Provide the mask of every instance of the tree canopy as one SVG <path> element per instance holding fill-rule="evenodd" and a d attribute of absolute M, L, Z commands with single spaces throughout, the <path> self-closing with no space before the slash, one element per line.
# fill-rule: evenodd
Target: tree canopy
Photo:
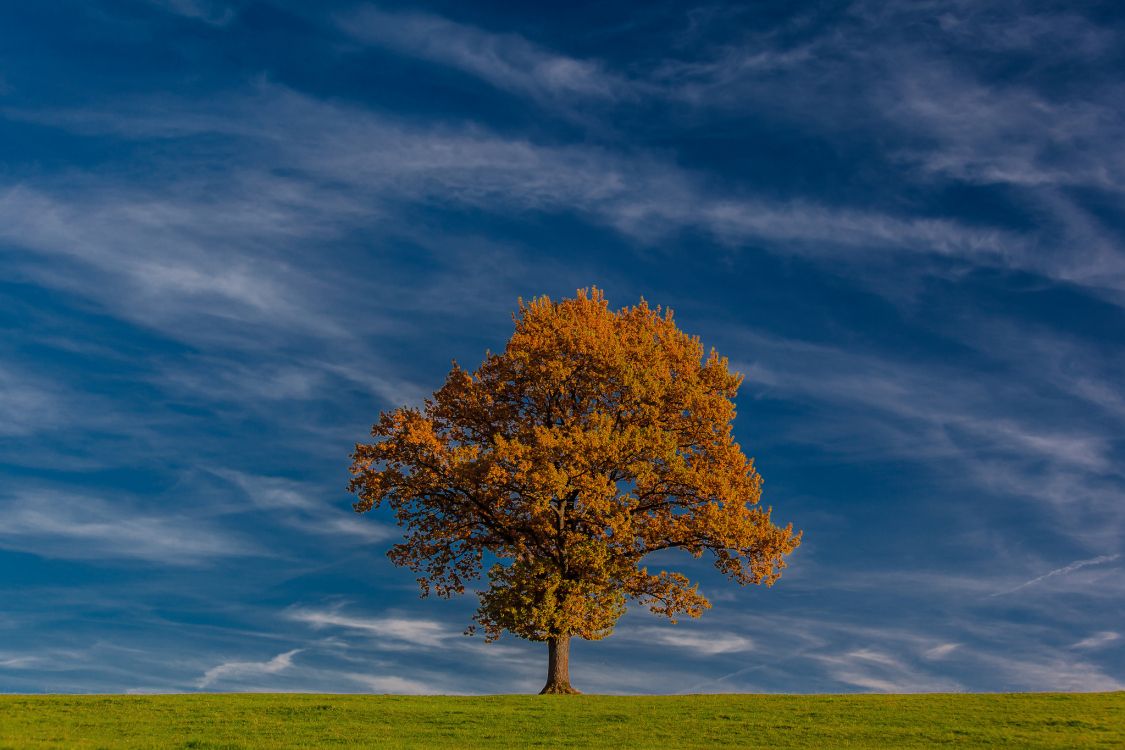
<path fill-rule="evenodd" d="M 457 596 L 489 566 L 475 619 L 490 641 L 506 630 L 525 639 L 549 642 L 552 671 L 548 692 L 571 692 L 565 669 L 569 637 L 597 640 L 609 635 L 631 599 L 668 618 L 697 617 L 711 605 L 696 584 L 681 572 L 649 569 L 645 558 L 657 551 L 678 548 L 696 557 L 711 554 L 717 569 L 738 584 L 773 584 L 786 566 L 785 557 L 800 544 L 800 534 L 771 522 L 771 510 L 760 505 L 762 479 L 731 434 L 736 394 L 743 377 L 729 371 L 728 360 L 677 328 L 671 311 L 641 303 L 614 312 L 596 287 L 557 302 L 545 297 L 519 303 L 514 332 L 502 353 L 489 353 L 473 373 L 454 363 L 444 385 L 419 408 L 405 407 L 384 412 L 372 429 L 373 443 L 356 445 L 350 489 L 359 496 L 354 508 L 361 513 L 387 503 L 405 530 L 405 539 L 389 551 L 390 559 L 417 572 L 423 595 Z"/>

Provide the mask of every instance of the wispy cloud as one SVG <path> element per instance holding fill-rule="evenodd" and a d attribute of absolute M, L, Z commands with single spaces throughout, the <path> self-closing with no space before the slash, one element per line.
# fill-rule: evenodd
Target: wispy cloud
<path fill-rule="evenodd" d="M 323 503 L 310 496 L 310 488 L 302 483 L 284 478 L 256 475 L 225 468 L 215 468 L 213 473 L 231 482 L 241 489 L 252 503 L 261 508 L 275 511 L 294 510 L 309 510 L 322 507 Z"/>
<path fill-rule="evenodd" d="M 236 16 L 236 10 L 231 4 L 222 0 L 147 0 L 150 4 L 175 14 L 216 26 L 224 26 L 231 22 Z"/>
<path fill-rule="evenodd" d="M 834 679 L 842 683 L 869 691 L 890 693 L 947 692 L 957 692 L 963 689 L 960 684 L 948 678 L 926 673 L 884 651 L 872 648 L 864 648 L 833 655 L 821 655 L 814 657 L 827 665 L 829 674 Z"/>
<path fill-rule="evenodd" d="M 923 653 L 924 657 L 928 659 L 936 660 L 944 658 L 955 651 L 961 645 L 957 643 L 944 643 L 927 649 Z"/>
<path fill-rule="evenodd" d="M 367 111 L 320 102 L 272 85 L 259 91 L 212 104 L 209 115 L 187 102 L 161 102 L 162 117 L 152 116 L 156 103 L 109 112 L 67 112 L 24 114 L 66 127 L 140 137 L 178 137 L 190 132 L 212 132 L 260 144 L 235 178 L 196 197 L 204 185 L 169 185 L 167 198 L 118 195 L 103 189 L 61 199 L 39 190 L 17 188 L 0 197 L 0 215 L 10 220 L 2 237 L 19 246 L 111 265 L 149 299 L 156 292 L 197 301 L 211 297 L 239 317 L 269 315 L 332 331 L 332 322 L 300 302 L 309 292 L 293 291 L 295 279 L 257 257 L 263 236 L 284 242 L 339 233 L 342 226 L 364 224 L 395 204 L 429 205 L 434 201 L 502 212 L 574 212 L 645 243 L 683 229 L 700 231 L 727 245 L 761 241 L 773 250 L 840 262 L 876 259 L 885 252 L 959 257 L 983 266 L 1019 268 L 1051 276 L 1058 268 L 1053 256 L 1035 253 L 1030 239 L 1003 227 L 969 226 L 953 219 L 749 196 L 736 198 L 704 186 L 700 175 L 644 153 L 627 156 L 594 146 L 541 144 L 503 137 L 475 126 L 418 128 Z M 260 173 L 259 157 L 298 171 L 304 179 Z M 220 263 L 212 244 L 240 249 L 241 264 Z M 148 248 L 170 245 L 182 248 L 172 259 L 148 257 Z M 213 190 L 238 193 L 223 201 Z M 204 215 L 207 222 L 190 222 L 190 217 Z M 115 238 L 128 227 L 130 237 Z"/>
<path fill-rule="evenodd" d="M 1068 8 L 1029 8 L 1019 2 L 1004 2 L 987 9 L 973 2 L 958 2 L 949 4 L 938 18 L 938 25 L 941 31 L 965 45 L 988 49 L 997 52 L 1021 52 L 1082 61 L 1099 58 L 1112 51 L 1117 35 L 1113 29 L 1102 26 Z"/>
<path fill-rule="evenodd" d="M 818 129 L 815 113 L 831 112 L 831 128 L 843 120 L 868 133 L 879 129 L 893 155 L 932 173 L 975 183 L 1002 183 L 1027 187 L 1046 185 L 1082 185 L 1122 189 L 1120 156 L 1112 148 L 1124 128 L 1117 78 L 1100 82 L 1097 65 L 1105 63 L 1120 41 L 1120 31 L 1067 9 L 1037 9 L 1018 2 L 995 4 L 985 11 L 971 3 L 876 3 L 853 1 L 833 23 L 819 23 L 817 13 L 800 14 L 774 27 L 748 22 L 736 42 L 696 53 L 695 59 L 666 61 L 657 71 L 666 83 L 661 93 L 679 98 L 705 110 L 717 108 L 738 110 L 771 102 L 796 126 Z M 1063 88 L 1046 86 L 1036 72 L 1064 66 L 1087 71 L 1086 85 Z M 1008 76 L 989 75 L 988 55 L 1006 54 L 1024 63 L 1019 73 Z M 874 82 L 860 91 L 848 83 L 860 76 Z M 806 96 L 786 96 L 785 87 L 800 84 Z M 712 24 L 732 23 L 720 15 Z"/>
<path fill-rule="evenodd" d="M 31 433 L 53 425 L 62 417 L 63 407 L 59 394 L 44 386 L 42 379 L 32 379 L 17 373 L 0 364 L 0 436 L 11 436 Z"/>
<path fill-rule="evenodd" d="M 278 226 L 260 212 L 270 210 L 259 193 L 251 205 L 221 207 L 200 194 L 159 197 L 131 191 L 114 194 L 115 189 L 102 182 L 103 191 L 88 183 L 89 192 L 81 189 L 64 196 L 22 187 L 13 187 L 0 191 L 0 211 L 6 227 L 0 237 L 16 247 L 52 256 L 69 265 L 23 265 L 21 269 L 54 286 L 72 289 L 88 287 L 80 273 L 95 273 L 119 292 L 127 292 L 114 307 L 132 317 L 147 316 L 157 326 L 185 313 L 188 305 L 209 305 L 213 315 L 249 322 L 269 318 L 308 330 L 327 332 L 332 327 L 309 306 L 300 304 L 290 273 L 267 268 L 265 259 L 243 253 L 234 264 L 221 258 L 221 248 L 248 241 L 253 234 L 264 238 L 278 232 Z M 177 193 L 187 186 L 173 188 Z"/>
<path fill-rule="evenodd" d="M 39 659 L 32 656 L 8 656 L 4 654 L 0 654 L 0 669 L 32 669 L 39 665 Z"/>
<path fill-rule="evenodd" d="M 368 517 L 359 517 L 352 510 L 349 502 L 331 501 L 323 497 L 323 489 L 317 485 L 278 477 L 251 474 L 226 468 L 215 468 L 210 471 L 236 486 L 255 509 L 268 513 L 271 521 L 335 539 L 339 543 L 373 543 L 387 540 L 396 534 L 394 530 Z"/>
<path fill-rule="evenodd" d="M 1039 8 L 1018 1 L 990 6 L 987 12 L 970 3 L 876 3 L 862 1 L 849 3 L 829 21 L 820 12 L 794 14 L 778 22 L 765 22 L 750 8 L 697 15 L 724 43 L 692 48 L 685 59 L 671 58 L 655 67 L 653 95 L 688 105 L 700 124 L 719 112 L 741 114 L 764 110 L 799 133 L 813 133 L 847 151 L 865 140 L 893 177 L 926 192 L 950 183 L 1007 187 L 1005 198 L 1034 228 L 1024 234 L 995 235 L 1003 260 L 994 265 L 1023 269 L 1094 289 L 1104 288 L 1118 305 L 1125 285 L 1125 262 L 1116 230 L 1078 197 L 1067 189 L 1076 187 L 1119 194 L 1125 187 L 1121 150 L 1115 147 L 1125 133 L 1125 114 L 1119 76 L 1113 75 L 1112 51 L 1120 47 L 1121 29 L 1067 9 Z M 1062 69 L 1080 84 L 1063 87 L 1049 84 Z M 1014 61 L 1007 74 L 998 76 L 994 63 L 999 55 Z M 927 246 L 906 232 L 904 244 Z M 857 79 L 871 82 L 856 88 Z"/>
<path fill-rule="evenodd" d="M 573 210 L 643 240 L 689 227 L 730 243 L 765 241 L 775 250 L 820 256 L 840 263 L 839 247 L 871 260 L 870 250 L 952 255 L 982 266 L 1025 270 L 1061 280 L 1118 290 L 1125 288 L 1125 261 L 1105 243 L 1074 242 L 1083 222 L 1057 198 L 1047 201 L 1060 236 L 996 226 L 970 226 L 951 218 L 869 208 L 731 196 L 705 188 L 693 173 L 642 153 L 629 156 L 596 147 L 547 145 L 500 137 L 478 127 L 418 129 L 361 110 L 315 101 L 269 86 L 263 92 L 209 102 L 207 107 L 167 101 L 118 106 L 113 112 L 9 112 L 9 116 L 59 123 L 92 132 L 108 130 L 133 137 L 174 137 L 214 131 L 253 145 L 253 156 L 297 168 L 318 181 L 271 178 L 247 172 L 241 180 L 256 183 L 254 208 L 226 200 L 208 208 L 237 205 L 241 215 L 267 219 L 256 231 L 276 233 L 277 228 L 326 229 L 332 222 L 308 222 L 309 209 L 354 221 L 379 211 L 368 199 L 373 191 L 386 201 L 442 201 L 508 210 Z M 816 56 L 804 55 L 819 71 L 843 54 L 854 66 L 870 65 L 893 73 L 875 94 L 879 114 L 902 132 L 929 132 L 939 145 L 904 143 L 898 151 L 905 158 L 961 179 L 999 180 L 1024 185 L 1073 183 L 1043 159 L 1073 169 L 1090 164 L 1080 183 L 1102 185 L 1113 172 L 1098 155 L 1114 151 L 1097 145 L 1116 142 L 1121 113 L 1104 105 L 1038 102 L 1035 91 L 1013 88 L 995 91 L 940 62 L 938 56 L 900 58 L 904 45 L 877 53 L 876 64 L 857 57 L 840 36 L 827 35 Z M 517 36 L 496 34 L 433 15 L 389 12 L 367 6 L 337 20 L 348 32 L 392 50 L 458 67 L 500 87 L 553 100 L 561 93 L 607 94 L 624 86 L 598 66 L 552 53 Z M 251 289 L 248 278 L 262 286 L 270 276 L 257 273 L 222 278 L 191 268 L 145 268 L 150 280 L 187 290 L 205 281 L 215 293 L 228 289 L 240 302 L 278 300 L 268 288 Z M 868 34 L 871 26 L 910 27 L 897 22 L 912 12 L 901 5 L 875 12 L 860 5 L 849 18 Z M 958 34 L 991 21 L 973 16 L 955 22 L 951 14 L 941 22 Z M 167 205 L 155 213 L 162 223 L 183 212 Z M 952 96 L 963 100 L 964 107 L 937 106 Z M 1043 125 L 1045 111 L 1067 119 Z M 326 185 L 344 185 L 357 194 L 325 189 Z M 816 76 L 794 62 L 795 75 Z M 782 54 L 768 46 L 753 55 Z M 1040 135 L 1012 139 L 1010 132 Z M 780 44 L 767 36 L 759 44 Z M 269 109 L 271 116 L 248 116 Z M 1063 26 L 1076 27 L 1075 16 Z M 1037 26 L 1051 28 L 1052 18 Z"/>
<path fill-rule="evenodd" d="M 1075 649 L 1098 649 L 1120 640 L 1121 635 L 1114 631 L 1102 631 L 1079 641 L 1071 645 L 1070 648 Z"/>
<path fill-rule="evenodd" d="M 175 511 L 157 514 L 120 500 L 112 502 L 96 497 L 85 497 L 69 492 L 40 491 L 7 498 L 0 503 L 0 547 L 24 551 L 50 558 L 96 560 L 140 560 L 167 566 L 194 566 L 225 557 L 266 554 L 256 544 L 228 530 L 199 521 Z"/>
<path fill-rule="evenodd" d="M 663 627 L 645 627 L 634 630 L 629 634 L 633 637 L 642 639 L 646 642 L 664 645 L 679 649 L 684 649 L 709 656 L 719 654 L 749 651 L 755 647 L 751 639 L 738 633 L 706 631 L 702 632 L 698 630 L 686 631 Z"/>
<path fill-rule="evenodd" d="M 448 687 L 415 679 L 395 676 L 384 676 L 359 673 L 342 673 L 338 675 L 357 684 L 367 691 L 384 694 L 419 695 L 452 695 L 457 693 Z"/>
<path fill-rule="evenodd" d="M 265 662 L 226 662 L 208 670 L 193 686 L 199 689 L 228 685 L 247 692 L 324 691 L 352 693 L 367 692 L 386 694 L 425 695 L 450 695 L 463 694 L 456 687 L 458 680 L 451 675 L 436 673 L 431 669 L 414 665 L 411 678 L 385 673 L 390 667 L 385 664 L 371 665 L 372 671 L 360 671 L 346 667 L 328 658 L 329 654 L 314 646 L 284 652 Z M 297 654 L 303 654 L 299 663 L 293 659 Z M 393 669 L 402 669 L 405 665 L 398 664 Z"/>
<path fill-rule="evenodd" d="M 345 32 L 366 44 L 382 47 L 399 54 L 449 66 L 481 79 L 499 89 L 530 97 L 543 104 L 566 107 L 576 99 L 610 100 L 631 95 L 634 84 L 608 71 L 599 62 L 579 59 L 554 52 L 534 44 L 518 34 L 499 34 L 430 14 L 414 12 L 388 12 L 373 6 L 366 6 L 348 14 L 339 16 L 338 23 Z"/>
<path fill-rule="evenodd" d="M 831 692 L 843 689 L 882 692 L 919 692 L 1010 689 L 1023 690 L 1114 690 L 1119 685 L 1113 660 L 1075 661 L 1074 647 L 1062 647 L 1051 638 L 1062 623 L 1034 625 L 986 618 L 964 612 L 955 599 L 945 606 L 945 616 L 938 621 L 926 616 L 893 622 L 874 622 L 862 617 L 829 618 L 821 611 L 806 610 L 800 614 L 715 615 L 736 623 L 755 638 L 758 648 L 747 658 L 727 663 L 733 670 L 689 686 L 688 691 L 749 690 L 763 684 L 797 692 Z M 928 587 L 925 593 L 898 593 L 889 596 L 900 605 L 918 598 L 919 611 L 934 598 Z M 1054 614 L 1074 618 L 1072 625 L 1080 626 L 1089 616 L 1083 612 L 1061 613 L 1056 605 Z M 977 669 L 987 663 L 990 674 L 982 676 Z"/>
<path fill-rule="evenodd" d="M 266 661 L 259 662 L 245 661 L 233 661 L 225 662 L 209 669 L 203 674 L 196 684 L 197 688 L 207 688 L 218 682 L 232 681 L 238 682 L 266 675 L 274 675 L 289 669 L 292 665 L 294 656 L 300 653 L 304 650 L 299 648 L 281 653 Z"/>
<path fill-rule="evenodd" d="M 900 126 L 913 128 L 918 134 L 929 134 L 935 142 L 905 150 L 902 154 L 925 169 L 961 180 L 979 183 L 1006 183 L 1023 186 L 1062 185 L 1083 185 L 1119 190 L 1124 188 L 1118 156 L 1104 147 L 1125 132 L 1125 122 L 1120 111 L 1105 104 L 1089 101 L 1052 101 L 1032 88 L 987 85 L 935 63 L 900 69 L 894 90 L 888 92 L 887 114 Z"/>
<path fill-rule="evenodd" d="M 1065 576 L 1089 566 L 1100 565 L 1115 561 L 1121 558 L 1120 554 L 1100 556 L 1088 559 L 1075 561 L 1064 566 L 1053 570 L 1024 582 L 1010 589 L 993 594 L 993 596 L 1000 596 L 1016 592 L 1037 584 L 1045 580 L 1059 576 Z"/>
<path fill-rule="evenodd" d="M 386 641 L 384 648 L 403 648 L 439 649 L 447 647 L 451 638 L 460 637 L 459 633 L 452 632 L 448 627 L 435 621 L 400 617 L 361 617 L 345 615 L 336 610 L 318 610 L 295 608 L 286 613 L 289 619 L 308 624 L 315 628 L 331 627 L 370 634 Z"/>
<path fill-rule="evenodd" d="M 995 670 L 1014 690 L 1041 691 L 1047 689 L 1058 691 L 1090 692 L 1101 691 L 1117 691 L 1125 689 L 1125 683 L 1107 673 L 1101 665 L 1087 661 L 1076 661 L 1073 654 L 1023 655 L 1013 657 L 999 652 L 989 653 L 978 653 L 977 657 L 988 669 Z"/>
<path fill-rule="evenodd" d="M 1049 361 L 1026 352 L 1014 357 L 999 344 L 980 352 L 984 361 L 999 356 L 1007 367 L 984 372 L 977 362 L 959 366 L 946 361 L 906 362 L 896 353 L 793 340 L 779 340 L 746 331 L 739 335 L 753 361 L 735 364 L 746 376 L 750 394 L 800 407 L 808 417 L 794 424 L 786 440 L 847 461 L 882 460 L 892 456 L 925 465 L 954 460 L 960 468 L 955 476 L 936 473 L 933 480 L 946 486 L 987 492 L 989 496 L 1019 503 L 1050 519 L 1052 532 L 1094 551 L 1115 544 L 1125 523 L 1117 498 L 1125 481 L 1116 461 L 1116 440 L 1121 421 L 1089 406 L 1087 394 L 1074 391 L 1073 380 L 1042 366 Z M 1074 355 L 1065 361 L 1068 372 L 1082 365 L 1082 359 Z M 1100 388 L 1101 378 L 1091 371 L 1087 388 Z M 988 513 L 988 508 L 977 504 L 974 514 Z"/>

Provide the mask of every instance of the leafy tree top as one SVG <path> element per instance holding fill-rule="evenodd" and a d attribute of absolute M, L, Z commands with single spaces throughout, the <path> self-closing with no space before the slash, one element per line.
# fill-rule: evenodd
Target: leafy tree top
<path fill-rule="evenodd" d="M 678 547 L 697 557 L 710 553 L 718 570 L 739 584 L 772 584 L 786 566 L 784 558 L 800 544 L 800 534 L 771 523 L 770 509 L 759 506 L 762 480 L 731 434 L 735 396 L 743 378 L 729 371 L 727 360 L 678 329 L 671 313 L 644 303 L 612 312 L 601 291 L 595 288 L 557 302 L 545 297 L 520 303 L 513 334 L 502 354 L 489 354 L 474 373 L 454 365 L 444 385 L 420 408 L 401 408 L 383 413 L 371 431 L 376 442 L 356 445 L 350 489 L 358 495 L 359 513 L 387 502 L 407 533 L 388 554 L 394 562 L 418 572 L 423 595 L 454 596 L 494 558 L 475 618 L 492 640 L 505 630 L 530 640 L 606 637 L 632 598 L 669 618 L 700 615 L 711 604 L 682 572 L 649 570 L 644 561 L 650 553 Z"/>

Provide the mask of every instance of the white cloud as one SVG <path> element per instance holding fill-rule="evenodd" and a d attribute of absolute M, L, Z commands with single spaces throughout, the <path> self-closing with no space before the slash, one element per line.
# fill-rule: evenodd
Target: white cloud
<path fill-rule="evenodd" d="M 1049 654 L 1037 656 L 1023 655 L 1012 656 L 997 651 L 990 653 L 978 652 L 975 656 L 986 669 L 995 670 L 1010 691 L 1047 691 L 1086 692 L 1119 691 L 1125 689 L 1125 683 L 1105 673 L 1099 665 L 1075 660 L 1073 654 Z"/>
<path fill-rule="evenodd" d="M 1112 623 L 1112 615 L 1096 604 L 1090 607 L 1054 602 L 1029 605 L 1029 621 L 1013 622 L 981 612 L 982 599 L 963 596 L 955 581 L 942 588 L 937 581 L 923 585 L 879 586 L 886 598 L 865 594 L 868 611 L 887 612 L 886 606 L 922 612 L 939 601 L 944 616 L 936 619 L 928 615 L 890 621 L 861 614 L 840 618 L 833 602 L 822 608 L 802 608 L 799 614 L 716 614 L 756 639 L 755 658 L 736 670 L 693 685 L 690 692 L 711 692 L 717 687 L 746 689 L 767 684 L 770 690 L 801 692 L 834 692 L 842 685 L 878 692 L 920 692 L 968 690 L 1120 690 L 1111 663 L 1076 662 L 1076 646 L 1059 646 L 1059 633 L 1088 632 L 1093 622 Z M 830 581 L 828 586 L 848 590 L 846 582 Z M 1116 594 L 1108 591 L 1105 602 L 1116 604 Z M 1101 646 L 1102 638 L 1096 636 L 1091 651 Z"/>
<path fill-rule="evenodd" d="M 636 637 L 647 644 L 657 644 L 690 651 L 709 656 L 720 654 L 750 651 L 755 647 L 751 639 L 740 634 L 728 632 L 706 632 L 674 630 L 667 628 L 647 627 L 635 630 Z"/>
<path fill-rule="evenodd" d="M 1084 185 L 1113 189 L 1125 188 L 1121 178 L 1119 155 L 1104 147 L 1125 133 L 1125 125 L 1114 107 L 1090 101 L 1051 101 L 1033 89 L 1009 85 L 987 85 L 943 65 L 919 62 L 897 70 L 894 88 L 887 91 L 886 114 L 899 125 L 933 137 L 937 141 L 902 153 L 923 168 L 969 182 L 1004 183 L 1030 187 L 1045 185 Z"/>
<path fill-rule="evenodd" d="M 801 407 L 804 417 L 775 439 L 850 461 L 906 459 L 934 469 L 935 483 L 958 492 L 987 492 L 990 498 L 1024 504 L 1051 520 L 1053 532 L 1084 548 L 1095 550 L 1115 547 L 1125 526 L 1125 514 L 1119 501 L 1125 477 L 1116 458 L 1116 436 L 1122 423 L 1119 415 L 1099 409 L 1096 413 L 1076 399 L 1089 400 L 1085 393 L 1076 392 L 1069 374 L 1086 369 L 1080 352 L 1073 350 L 1062 365 L 1035 346 L 1015 356 L 1008 351 L 1004 329 L 986 335 L 970 330 L 966 341 L 981 347 L 980 358 L 989 366 L 959 365 L 949 361 L 906 361 L 899 353 L 775 338 L 748 331 L 732 332 L 731 338 L 755 358 L 748 363 L 735 361 L 735 369 L 748 374 L 744 393 Z M 1092 364 L 1085 376 L 1090 387 L 1105 389 L 1113 378 Z M 974 523 L 989 523 L 989 508 L 977 502 L 973 511 Z M 938 469 L 956 465 L 956 473 Z M 988 321 L 982 320 L 979 328 L 988 329 Z"/>
<path fill-rule="evenodd" d="M 360 517 L 348 511 L 311 519 L 296 520 L 294 524 L 315 533 L 338 538 L 345 537 L 351 537 L 361 543 L 376 543 L 385 542 L 398 534 L 397 530 L 364 517 Z"/>
<path fill-rule="evenodd" d="M 333 627 L 370 634 L 380 639 L 380 645 L 387 649 L 408 648 L 437 649 L 448 647 L 450 639 L 460 637 L 459 633 L 452 632 L 444 625 L 435 621 L 402 617 L 386 617 L 376 618 L 349 616 L 334 610 L 315 610 L 296 608 L 287 613 L 287 618 L 311 625 L 315 628 Z"/>
<path fill-rule="evenodd" d="M 0 364 L 0 436 L 13 436 L 30 434 L 55 425 L 62 417 L 64 410 L 61 395 L 56 391 L 43 385 L 43 379 L 31 379 Z"/>
<path fill-rule="evenodd" d="M 213 468 L 211 472 L 231 482 L 241 489 L 256 507 L 273 511 L 296 510 L 311 510 L 325 507 L 323 503 L 312 497 L 313 490 L 304 483 L 284 478 L 252 474 L 225 468 Z"/>
<path fill-rule="evenodd" d="M 207 670 L 195 685 L 200 688 L 207 688 L 217 682 L 231 681 L 236 682 L 244 681 L 244 679 L 277 674 L 289 669 L 293 663 L 293 657 L 305 650 L 298 648 L 279 654 L 271 659 L 263 662 L 235 661 L 225 662 Z"/>
<path fill-rule="evenodd" d="M 1010 589 L 998 592 L 991 596 L 999 596 L 1014 593 L 1053 577 L 1060 576 L 1065 576 L 1089 566 L 1100 565 L 1118 560 L 1122 556 L 1119 554 L 1104 555 L 1088 559 L 1075 561 L 1067 565 L 1058 568 L 1024 582 Z"/>
<path fill-rule="evenodd" d="M 923 652 L 924 657 L 928 659 L 935 660 L 941 659 L 947 656 L 958 648 L 960 644 L 956 643 L 943 643 L 928 649 Z"/>
<path fill-rule="evenodd" d="M 433 684 L 414 679 L 391 676 L 370 675 L 359 673 L 340 673 L 340 677 L 350 680 L 361 686 L 367 691 L 384 694 L 417 695 L 448 695 L 457 694 Z"/>
<path fill-rule="evenodd" d="M 873 648 L 861 648 L 838 654 L 819 654 L 811 658 L 826 664 L 829 676 L 836 681 L 868 691 L 891 693 L 943 692 L 957 692 L 962 689 L 959 683 L 947 677 L 928 673 L 885 651 Z"/>
<path fill-rule="evenodd" d="M 265 554 L 254 543 L 173 510 L 157 515 L 124 501 L 110 502 L 103 499 L 60 492 L 54 493 L 44 491 L 15 496 L 0 502 L 0 547 L 24 551 L 46 557 L 66 559 L 110 560 L 137 559 L 168 566 L 194 566 L 222 557 Z"/>
<path fill-rule="evenodd" d="M 8 656 L 4 654 L 0 654 L 0 669 L 31 669 L 35 668 L 39 665 L 40 659 L 33 656 Z"/>
<path fill-rule="evenodd" d="M 275 86 L 263 85 L 256 90 L 212 103 L 206 115 L 190 102 L 153 101 L 119 107 L 113 112 L 24 112 L 27 118 L 76 129 L 138 137 L 178 137 L 192 132 L 221 134 L 254 144 L 244 165 L 232 164 L 233 175 L 221 185 L 183 185 L 132 195 L 91 183 L 81 192 L 73 189 L 83 181 L 70 179 L 66 197 L 41 189 L 16 188 L 0 196 L 1 237 L 18 246 L 98 265 L 103 270 L 122 275 L 149 305 L 170 306 L 180 299 L 197 306 L 206 298 L 222 304 L 226 314 L 239 318 L 272 319 L 339 335 L 344 328 L 318 311 L 297 278 L 258 255 L 266 237 L 286 245 L 340 233 L 344 227 L 364 224 L 397 203 L 473 206 L 502 213 L 572 211 L 646 242 L 686 228 L 704 232 L 725 243 L 764 242 L 771 250 L 841 261 L 873 258 L 889 252 L 959 256 L 979 265 L 1019 268 L 1050 275 L 1059 267 L 1051 257 L 1032 252 L 1028 238 L 1001 228 L 968 226 L 948 218 L 889 214 L 882 211 L 752 197 L 736 198 L 703 186 L 701 177 L 656 157 L 622 154 L 588 145 L 548 145 L 504 137 L 472 125 L 419 127 L 356 108 L 321 102 Z M 301 176 L 280 177 L 260 171 L 259 159 L 275 170 L 285 166 Z"/>
<path fill-rule="evenodd" d="M 942 31 L 966 45 L 1001 52 L 1015 51 L 1050 57 L 1058 57 L 1075 60 L 1095 59 L 1114 49 L 1117 35 L 1113 29 L 1103 26 L 1067 9 L 1039 12 L 1021 3 L 1000 3 L 987 8 L 973 2 L 949 3 L 937 20 Z"/>
<path fill-rule="evenodd" d="M 1102 631 L 1081 640 L 1071 645 L 1070 648 L 1075 649 L 1098 649 L 1120 640 L 1121 635 L 1114 631 Z"/>
<path fill-rule="evenodd" d="M 64 196 L 18 186 L 0 190 L 0 238 L 17 247 L 56 258 L 55 264 L 23 265 L 22 270 L 53 286 L 86 290 L 87 294 L 107 300 L 117 312 L 131 312 L 130 317 L 147 319 L 157 326 L 170 317 L 184 315 L 190 310 L 206 310 L 213 321 L 218 316 L 250 322 L 266 320 L 323 334 L 334 332 L 330 324 L 301 301 L 291 272 L 269 267 L 266 260 L 245 252 L 230 255 L 231 245 L 244 245 L 256 231 L 263 237 L 278 230 L 261 214 L 263 195 L 239 201 L 242 206 L 216 203 L 200 195 L 156 196 L 150 191 L 138 191 L 88 183 L 89 193 L 73 182 L 70 188 L 80 188 Z M 101 291 L 90 287 L 90 272 L 110 283 Z M 222 237 L 207 237 L 216 228 Z M 223 229 L 214 226 L 229 221 Z"/>
<path fill-rule="evenodd" d="M 367 44 L 383 47 L 399 54 L 453 67 L 484 80 L 499 89 L 531 97 L 544 104 L 567 105 L 566 97 L 610 100 L 631 94 L 634 85 L 608 72 L 597 62 L 578 59 L 553 52 L 538 46 L 518 34 L 498 34 L 433 15 L 421 13 L 390 13 L 368 5 L 338 19 L 339 25 L 346 33 Z"/>
<path fill-rule="evenodd" d="M 1122 41 L 1120 31 L 1068 10 L 1040 12 L 1021 3 L 991 3 L 985 11 L 979 3 L 866 2 L 854 2 L 830 24 L 816 24 L 813 14 L 802 14 L 774 26 L 743 23 L 747 30 L 717 50 L 703 50 L 696 59 L 666 61 L 656 69 L 662 95 L 691 103 L 706 112 L 718 108 L 744 111 L 769 105 L 772 115 L 833 138 L 844 125 L 878 134 L 889 154 L 928 173 L 975 183 L 1001 183 L 1023 187 L 1082 185 L 1120 190 L 1124 188 L 1121 150 L 1112 148 L 1125 133 L 1119 80 L 1102 84 L 1096 75 Z M 1015 60 L 1027 55 L 1027 74 L 997 78 L 979 58 L 985 52 Z M 1050 88 L 1035 71 L 1066 66 L 1083 85 Z M 853 85 L 860 79 L 871 81 L 861 90 Z M 799 86 L 802 96 L 789 93 Z"/>
<path fill-rule="evenodd" d="M 353 512 L 349 504 L 325 499 L 323 488 L 312 483 L 271 476 L 260 475 L 223 468 L 211 468 L 210 472 L 234 484 L 256 510 L 268 512 L 272 520 L 302 531 L 331 537 L 340 542 L 373 543 L 384 541 L 396 534 L 395 530 L 368 517 L 362 517 Z"/>

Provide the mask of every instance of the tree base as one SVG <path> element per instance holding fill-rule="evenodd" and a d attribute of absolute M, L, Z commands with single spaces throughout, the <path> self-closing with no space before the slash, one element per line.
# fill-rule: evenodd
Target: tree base
<path fill-rule="evenodd" d="M 568 684 L 549 683 L 540 691 L 539 695 L 552 694 L 570 694 L 574 695 L 581 694 L 578 690 L 572 687 Z"/>
<path fill-rule="evenodd" d="M 570 636 L 556 636 L 548 639 L 548 673 L 545 687 L 540 691 L 540 695 L 549 694 L 579 694 L 579 691 L 571 686 L 569 678 L 569 648 Z"/>

